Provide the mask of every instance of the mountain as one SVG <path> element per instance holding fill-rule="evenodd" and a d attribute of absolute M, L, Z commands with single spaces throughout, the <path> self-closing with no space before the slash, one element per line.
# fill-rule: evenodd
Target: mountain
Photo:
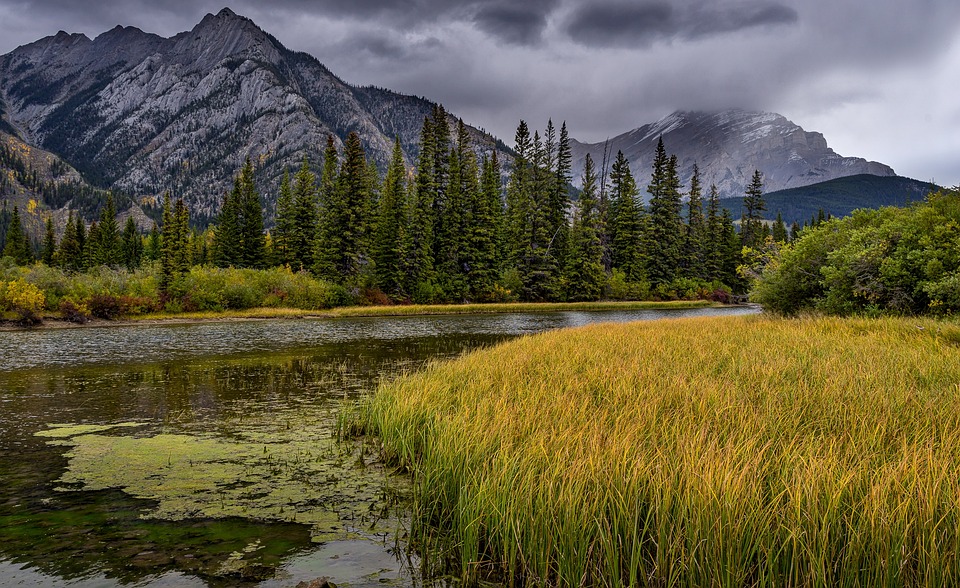
<path fill-rule="evenodd" d="M 61 32 L 0 56 L 0 107 L 3 129 L 30 144 L 58 154 L 94 185 L 140 196 L 155 196 L 167 190 L 186 199 L 195 217 L 203 222 L 217 213 L 222 194 L 232 186 L 232 178 L 249 155 L 257 163 L 261 191 L 272 191 L 286 167 L 297 167 L 305 155 L 318 164 L 328 135 L 333 135 L 339 148 L 349 132 L 357 131 L 370 158 L 383 168 L 388 160 L 395 136 L 399 138 L 409 163 L 416 157 L 422 119 L 436 107 L 430 101 L 377 88 L 352 86 L 341 80 L 312 56 L 289 50 L 250 20 L 225 9 L 215 15 L 209 14 L 192 30 L 167 39 L 132 27 L 117 27 L 91 40 L 84 35 Z M 475 142 L 484 150 L 497 148 L 494 138 L 471 128 Z"/>
<path fill-rule="evenodd" d="M 820 210 L 834 217 L 848 216 L 853 210 L 864 208 L 877 208 L 885 206 L 905 206 L 913 202 L 923 200 L 927 194 L 939 188 L 930 183 L 897 176 L 881 176 L 861 174 L 831 180 L 803 187 L 776 191 L 764 195 L 766 206 L 764 218 L 774 220 L 779 210 L 788 226 L 795 221 L 801 225 L 817 216 Z M 722 205 L 729 210 L 734 219 L 739 219 L 741 215 L 742 197 L 721 200 Z"/>
<path fill-rule="evenodd" d="M 657 142 L 662 137 L 668 154 L 677 154 L 681 181 L 688 186 L 694 163 L 699 166 L 705 193 L 711 184 L 716 184 L 722 197 L 735 197 L 743 195 L 755 169 L 763 173 L 765 191 L 770 192 L 809 185 L 840 177 L 862 174 L 881 176 L 895 176 L 894 170 L 885 165 L 860 158 L 842 157 L 829 148 L 822 134 L 806 131 L 779 114 L 738 110 L 727 110 L 718 112 L 676 112 L 654 123 L 645 125 L 602 143 L 589 144 L 573 141 L 574 175 L 577 184 L 587 152 L 598 165 L 603 161 L 605 146 L 611 163 L 619 149 L 629 161 L 642 196 L 646 197 L 646 187 L 649 182 Z"/>

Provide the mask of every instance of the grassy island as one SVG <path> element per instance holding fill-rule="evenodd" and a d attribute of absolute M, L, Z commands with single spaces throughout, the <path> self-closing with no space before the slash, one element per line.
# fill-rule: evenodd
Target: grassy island
<path fill-rule="evenodd" d="M 463 575 L 562 585 L 751 586 L 927 586 L 960 584 L 960 328 L 955 323 L 916 319 L 778 319 L 754 316 L 591 326 L 524 337 L 386 383 L 343 422 L 349 430 L 379 435 L 386 455 L 413 472 L 419 536 L 444 536 Z"/>

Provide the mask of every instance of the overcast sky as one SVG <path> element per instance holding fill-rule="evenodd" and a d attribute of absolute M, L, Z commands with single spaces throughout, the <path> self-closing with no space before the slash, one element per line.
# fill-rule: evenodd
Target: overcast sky
<path fill-rule="evenodd" d="M 190 29 L 206 14 L 227 7 L 252 19 L 290 48 L 311 53 L 347 82 L 376 85 L 442 102 L 450 111 L 512 143 L 519 118 L 542 130 L 549 118 L 567 121 L 572 137 L 597 142 L 655 120 L 675 110 L 737 107 L 778 112 L 808 130 L 821 131 L 838 154 L 875 160 L 892 166 L 899 174 L 952 186 L 960 184 L 960 0 L 535 0 L 131 0 L 0 0 L 0 54 L 61 30 L 95 36 L 121 23 L 166 36 Z"/>

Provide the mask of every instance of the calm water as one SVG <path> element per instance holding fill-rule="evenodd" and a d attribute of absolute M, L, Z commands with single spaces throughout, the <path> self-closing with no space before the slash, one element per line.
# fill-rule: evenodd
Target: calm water
<path fill-rule="evenodd" d="M 271 321 L 0 332 L 0 586 L 65 586 L 90 587 L 141 586 L 291 586 L 327 575 L 341 586 L 422 585 L 420 562 L 405 549 L 405 503 L 410 481 L 377 462 L 373 440 L 336 445 L 331 435 L 341 401 L 370 391 L 381 378 L 520 335 L 601 321 L 623 321 L 756 312 L 748 307 L 678 311 L 632 311 Z"/>

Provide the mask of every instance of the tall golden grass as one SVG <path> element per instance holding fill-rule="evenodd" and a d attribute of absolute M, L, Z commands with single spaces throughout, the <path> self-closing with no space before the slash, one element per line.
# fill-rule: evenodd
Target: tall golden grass
<path fill-rule="evenodd" d="M 411 469 L 415 482 L 415 515 L 425 535 L 437 531 L 447 537 L 467 581 L 491 573 L 511 583 L 619 586 L 960 586 L 960 328 L 952 323 L 902 319 L 869 320 L 816 318 L 786 320 L 755 316 L 599 325 L 526 337 L 384 383 L 372 398 L 344 417 L 343 428 L 379 435 L 386 455 Z"/>

